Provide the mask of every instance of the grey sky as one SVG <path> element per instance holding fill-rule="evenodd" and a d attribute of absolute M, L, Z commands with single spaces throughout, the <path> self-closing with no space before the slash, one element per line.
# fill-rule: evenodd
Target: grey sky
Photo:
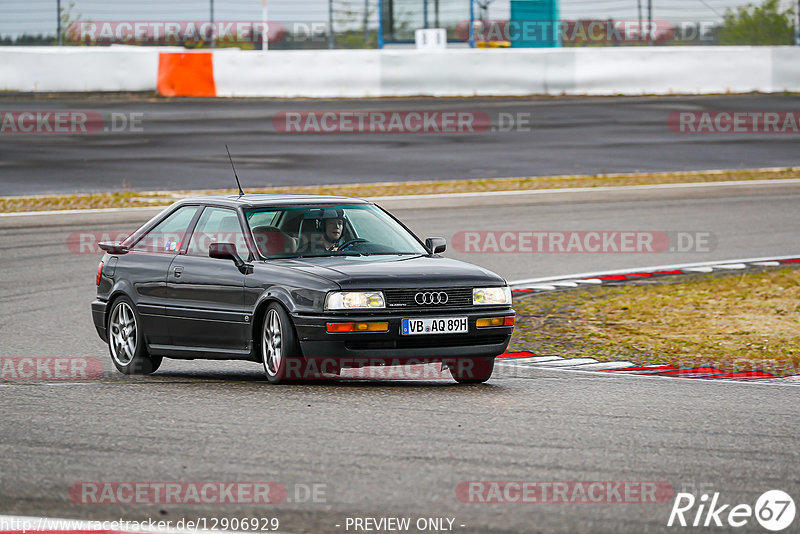
<path fill-rule="evenodd" d="M 112 20 L 169 21 L 192 20 L 206 20 L 209 13 L 209 0 L 74 0 L 73 13 L 81 14 L 83 20 L 101 21 Z M 23 33 L 55 33 L 56 19 L 56 0 L 0 0 L 0 35 L 15 35 Z M 716 21 L 728 9 L 750 3 L 754 0 L 653 0 L 654 19 L 666 19 L 672 21 Z M 561 0 L 561 19 L 589 18 L 637 19 L 637 0 Z M 327 21 L 328 0 L 268 0 L 269 19 L 281 21 Z M 262 0 L 215 0 L 215 19 L 229 21 L 260 20 Z M 461 20 L 467 18 L 469 0 L 439 0 L 442 20 Z M 350 19 L 360 20 L 365 0 L 333 0 L 337 15 L 335 19 L 342 21 L 348 18 L 346 12 L 350 10 L 354 12 Z M 508 18 L 509 0 L 494 0 L 489 9 L 489 18 L 498 19 Z M 395 0 L 396 4 L 407 4 L 409 11 L 422 4 L 423 0 Z M 796 0 L 780 0 L 785 7 L 796 4 Z M 62 6 L 67 6 L 71 0 L 62 0 Z M 640 0 L 645 10 L 648 0 Z M 378 0 L 367 0 L 374 7 Z M 376 20 L 373 7 L 373 25 Z"/>

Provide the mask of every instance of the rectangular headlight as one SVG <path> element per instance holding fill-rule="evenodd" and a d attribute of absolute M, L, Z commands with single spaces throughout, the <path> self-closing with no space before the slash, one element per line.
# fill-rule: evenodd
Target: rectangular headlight
<path fill-rule="evenodd" d="M 386 307 L 383 293 L 379 291 L 346 291 L 344 292 L 332 292 L 327 295 L 325 305 L 325 310 L 348 310 L 371 309 L 381 309 Z"/>
<path fill-rule="evenodd" d="M 511 305 L 511 292 L 508 286 L 502 287 L 480 288 L 473 288 L 473 305 Z"/>

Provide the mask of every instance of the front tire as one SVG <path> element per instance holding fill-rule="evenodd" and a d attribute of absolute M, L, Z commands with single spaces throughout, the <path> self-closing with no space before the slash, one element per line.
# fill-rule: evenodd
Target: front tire
<path fill-rule="evenodd" d="M 114 301 L 109 318 L 107 327 L 109 348 L 112 360 L 115 366 L 121 373 L 129 375 L 144 375 L 154 373 L 162 363 L 162 357 L 156 357 L 148 355 L 143 333 L 140 327 L 141 321 L 132 301 L 126 297 L 121 297 Z"/>
<path fill-rule="evenodd" d="M 492 374 L 495 360 L 495 357 L 474 357 L 472 358 L 462 358 L 455 362 L 455 366 L 450 368 L 451 373 L 455 381 L 461 384 L 479 384 L 488 381 Z"/>
<path fill-rule="evenodd" d="M 289 379 L 300 379 L 303 358 L 291 319 L 281 305 L 272 302 L 267 308 L 265 313 L 261 331 L 261 343 L 262 361 L 267 379 L 272 384 L 278 384 Z"/>

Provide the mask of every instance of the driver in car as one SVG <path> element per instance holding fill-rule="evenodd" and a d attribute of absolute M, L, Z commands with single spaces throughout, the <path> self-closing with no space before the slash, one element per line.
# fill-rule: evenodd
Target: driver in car
<path fill-rule="evenodd" d="M 337 251 L 342 236 L 344 223 L 342 218 L 328 218 L 324 220 L 324 231 L 322 235 L 322 246 L 330 251 Z"/>
<path fill-rule="evenodd" d="M 326 210 L 322 218 L 316 219 L 313 233 L 310 235 L 308 243 L 299 249 L 298 252 L 308 252 L 321 248 L 327 251 L 338 251 L 341 243 L 344 227 L 343 211 L 339 210 Z"/>

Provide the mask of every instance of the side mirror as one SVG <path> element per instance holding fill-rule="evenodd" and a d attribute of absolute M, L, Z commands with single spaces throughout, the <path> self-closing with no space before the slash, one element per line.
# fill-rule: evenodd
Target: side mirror
<path fill-rule="evenodd" d="M 129 252 L 129 248 L 120 242 L 100 242 L 98 244 L 99 248 L 106 252 L 110 254 L 126 254 Z"/>
<path fill-rule="evenodd" d="M 425 240 L 426 247 L 430 250 L 432 254 L 435 254 L 446 251 L 446 239 L 442 237 L 430 237 Z"/>
<path fill-rule="evenodd" d="M 248 268 L 249 267 L 236 252 L 235 244 L 231 243 L 211 243 L 209 249 L 209 257 L 217 259 L 223 259 L 232 260 L 238 269 L 244 274 L 251 272 Z"/>

